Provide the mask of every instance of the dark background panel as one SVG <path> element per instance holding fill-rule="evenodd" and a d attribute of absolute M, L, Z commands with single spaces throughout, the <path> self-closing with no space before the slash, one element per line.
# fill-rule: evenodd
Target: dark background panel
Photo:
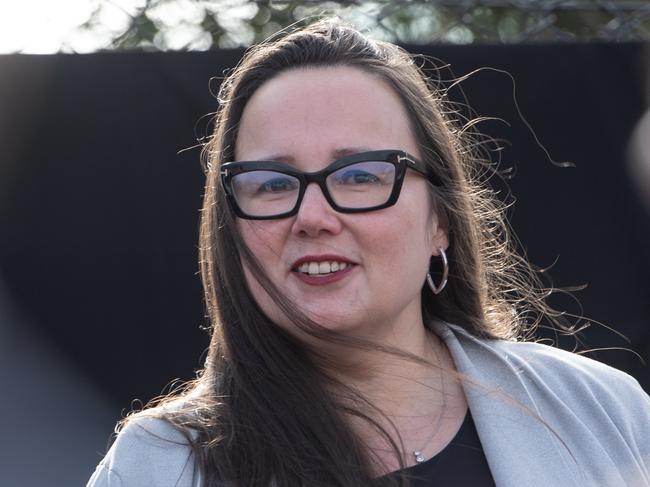
<path fill-rule="evenodd" d="M 488 72 L 480 74 L 464 86 L 479 114 L 499 116 L 511 123 L 511 128 L 496 123 L 494 132 L 511 141 L 513 145 L 505 151 L 504 160 L 516 164 L 517 176 L 509 183 L 518 201 L 511 214 L 511 220 L 532 261 L 543 268 L 556 262 L 549 272 L 556 286 L 587 285 L 587 289 L 576 294 L 588 316 L 627 335 L 637 350 L 648 358 L 650 295 L 648 283 L 650 231 L 650 216 L 644 213 L 626 169 L 626 148 L 630 132 L 645 110 L 647 56 L 640 45 L 596 45 L 504 46 L 476 49 L 477 58 L 486 60 L 485 65 L 505 69 L 515 76 L 518 101 L 522 112 L 553 159 L 575 163 L 575 168 L 561 168 L 551 163 L 517 113 L 510 91 L 512 86 L 504 76 Z M 635 374 L 647 387 L 650 383 L 648 372 L 631 353 L 611 351 L 591 354 Z M 595 325 L 582 336 L 590 348 L 630 346 L 602 326 Z M 561 308 L 581 312 L 567 297 L 551 300 Z M 571 340 L 563 342 L 567 346 L 574 345 Z"/>
<path fill-rule="evenodd" d="M 12 304 L 27 318 L 25 324 L 88 378 L 114 405 L 116 419 L 135 397 L 146 401 L 160 393 L 172 378 L 191 379 L 208 344 L 198 271 L 196 246 L 203 180 L 197 147 L 195 137 L 205 135 L 209 119 L 204 116 L 217 108 L 214 92 L 225 69 L 235 65 L 242 50 L 199 53 L 107 53 L 79 56 L 0 56 L 0 273 Z M 648 268 L 649 216 L 644 214 L 625 171 L 625 152 L 628 136 L 646 106 L 644 65 L 649 61 L 642 44 L 588 44 L 580 45 L 486 46 L 409 46 L 411 50 L 449 62 L 457 76 L 485 66 L 508 70 L 516 79 L 516 101 L 511 80 L 505 74 L 483 69 L 461 85 L 475 113 L 505 119 L 480 125 L 488 135 L 509 140 L 501 154 L 504 166 L 515 165 L 517 176 L 508 183 L 517 199 L 510 218 L 531 260 L 542 268 L 556 262 L 550 271 L 555 286 L 589 285 L 577 295 L 587 315 L 631 337 L 632 346 L 597 324 L 582 335 L 589 348 L 630 346 L 650 360 Z M 613 351 L 594 355 L 634 374 L 648 389 L 649 373 L 630 352 Z M 556 161 L 573 161 L 575 168 L 555 166 L 535 139 L 535 134 Z M 561 298 L 554 302 L 575 312 L 579 309 L 569 298 Z M 463 94 L 455 87 L 448 95 L 459 102 Z M 534 129 L 529 129 L 517 112 L 517 104 Z M 39 360 L 25 349 L 25 360 Z"/>

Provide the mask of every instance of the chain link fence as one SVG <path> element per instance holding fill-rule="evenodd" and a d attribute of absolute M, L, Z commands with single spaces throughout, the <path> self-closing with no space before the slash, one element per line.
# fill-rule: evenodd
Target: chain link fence
<path fill-rule="evenodd" d="M 286 1 L 278 0 L 255 1 L 245 0 L 144 0 L 136 7 L 128 8 L 118 5 L 116 0 L 106 0 L 80 29 L 92 30 L 101 26 L 105 9 L 118 9 L 129 18 L 121 28 L 116 30 L 104 47 L 108 49 L 181 50 L 199 50 L 245 46 L 262 40 L 285 27 L 324 15 L 337 15 L 370 33 L 375 38 L 404 43 L 421 44 L 436 42 L 460 44 L 483 43 L 614 41 L 647 41 L 650 37 L 650 2 L 629 0 L 366 0 L 327 1 L 319 0 Z"/>

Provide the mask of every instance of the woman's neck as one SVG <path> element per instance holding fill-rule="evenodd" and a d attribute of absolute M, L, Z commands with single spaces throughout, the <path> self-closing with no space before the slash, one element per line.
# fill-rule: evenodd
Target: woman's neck
<path fill-rule="evenodd" d="M 400 448 L 404 462 L 408 465 L 415 461 L 413 451 L 422 451 L 425 457 L 431 457 L 443 448 L 452 439 L 463 420 L 467 407 L 464 395 L 452 359 L 446 346 L 436 335 L 421 326 L 419 330 L 412 330 L 406 334 L 380 343 L 384 350 L 364 350 L 346 358 L 346 366 L 336 371 L 335 375 L 339 385 L 334 393 L 351 406 L 379 424 L 382 428 Z M 377 458 L 377 475 L 393 471 L 400 467 L 389 442 L 367 421 L 351 414 L 348 419 L 352 428 L 367 446 L 371 455 Z M 354 392 L 363 398 L 361 403 L 351 396 Z M 400 356 L 389 352 L 390 347 L 400 351 Z"/>

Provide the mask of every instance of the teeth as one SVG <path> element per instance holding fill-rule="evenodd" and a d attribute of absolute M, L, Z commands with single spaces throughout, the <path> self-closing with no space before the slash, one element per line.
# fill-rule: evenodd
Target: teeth
<path fill-rule="evenodd" d="M 322 262 L 306 262 L 302 264 L 297 268 L 299 272 L 311 275 L 323 275 L 343 270 L 349 265 L 345 262 L 331 261 L 324 261 Z"/>

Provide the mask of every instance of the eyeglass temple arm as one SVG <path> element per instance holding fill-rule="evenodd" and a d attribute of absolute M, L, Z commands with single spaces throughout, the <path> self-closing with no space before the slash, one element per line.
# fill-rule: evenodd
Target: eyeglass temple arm
<path fill-rule="evenodd" d="M 406 163 L 407 167 L 423 175 L 435 186 L 442 186 L 441 181 L 430 166 L 420 161 L 413 158 L 407 154 L 398 156 L 398 160 Z"/>

